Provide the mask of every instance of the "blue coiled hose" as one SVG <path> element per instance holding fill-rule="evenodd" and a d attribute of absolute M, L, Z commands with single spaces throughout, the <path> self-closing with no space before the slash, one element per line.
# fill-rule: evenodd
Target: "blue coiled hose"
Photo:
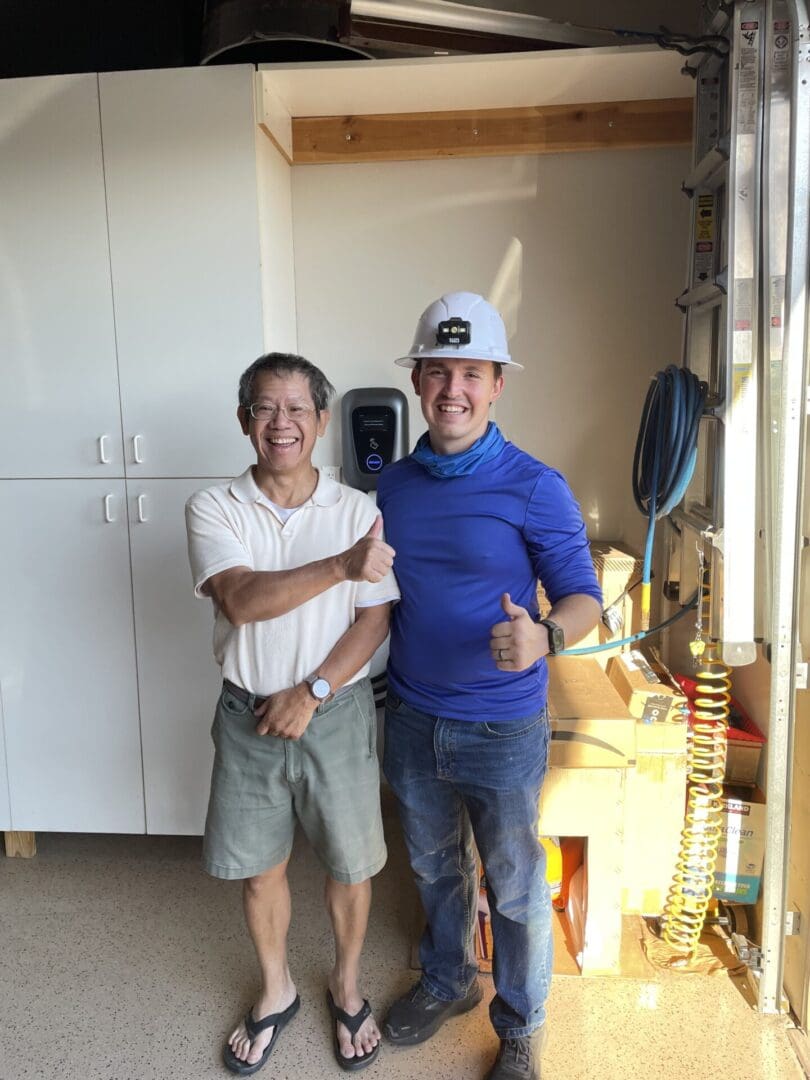
<path fill-rule="evenodd" d="M 651 571 L 656 520 L 670 513 L 683 499 L 695 468 L 699 422 L 703 415 L 708 385 L 687 369 L 670 365 L 654 376 L 644 404 L 633 461 L 633 495 L 639 510 L 649 519 L 642 572 L 641 625 L 645 630 L 649 625 Z"/>

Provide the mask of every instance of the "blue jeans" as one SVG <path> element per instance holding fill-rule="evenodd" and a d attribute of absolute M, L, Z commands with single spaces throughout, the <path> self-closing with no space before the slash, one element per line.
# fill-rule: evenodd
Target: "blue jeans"
<path fill-rule="evenodd" d="M 476 846 L 485 871 L 492 924 L 496 995 L 489 1010 L 493 1025 L 500 1038 L 526 1036 L 544 1023 L 552 960 L 551 909 L 544 850 L 537 838 L 539 795 L 547 765 L 549 729 L 545 710 L 525 718 L 494 723 L 447 720 L 416 711 L 390 692 L 386 705 L 384 772 L 396 795 L 411 863 L 428 922 L 420 947 L 423 983 L 434 996 L 447 1001 L 464 997 L 477 973 L 473 945 L 478 893 Z"/>

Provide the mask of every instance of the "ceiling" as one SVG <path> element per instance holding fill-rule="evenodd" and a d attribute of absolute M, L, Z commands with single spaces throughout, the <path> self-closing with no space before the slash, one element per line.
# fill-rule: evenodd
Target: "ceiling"
<path fill-rule="evenodd" d="M 275 62 L 444 55 L 482 54 L 592 46 L 644 40 L 638 37 L 615 37 L 609 29 L 619 27 L 654 33 L 663 25 L 679 33 L 696 33 L 701 0 L 608 0 L 416 0 L 406 3 L 395 0 L 127 0 L 5 0 L 0 7 L 0 77 L 187 66 L 204 63 Z"/>

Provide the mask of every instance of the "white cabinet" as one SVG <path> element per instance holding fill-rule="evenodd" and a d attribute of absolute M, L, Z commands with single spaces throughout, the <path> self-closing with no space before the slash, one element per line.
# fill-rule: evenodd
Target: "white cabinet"
<path fill-rule="evenodd" d="M 124 480 L 0 480 L 0 560 L 3 602 L 0 630 L 2 709 L 13 829 L 134 833 L 144 830 L 144 807 L 129 561 L 129 545 Z"/>
<path fill-rule="evenodd" d="M 102 74 L 99 78 L 109 228 L 127 475 L 171 477 L 213 477 L 238 473 L 244 468 L 245 444 L 235 420 L 238 376 L 263 349 L 254 105 L 253 67 L 241 66 Z"/>
<path fill-rule="evenodd" d="M 122 439 L 96 75 L 0 80 L 0 353 L 0 477 L 94 477 L 123 474 Z"/>
<path fill-rule="evenodd" d="M 21 830 L 199 833 L 203 828 L 212 750 L 209 735 L 219 677 L 211 652 L 212 608 L 193 597 L 186 550 L 183 505 L 190 492 L 245 469 L 249 448 L 235 420 L 238 376 L 263 349 L 253 75 L 252 66 L 0 81 L 0 239 L 0 586 L 0 827 Z"/>
<path fill-rule="evenodd" d="M 125 473 L 146 476 L 215 476 L 238 472 L 245 452 L 234 420 L 238 375 L 263 349 L 254 104 L 253 67 L 245 66 L 4 80 L 0 86 L 3 146 L 0 164 L 0 358 L 0 477 L 95 477 Z"/>
<path fill-rule="evenodd" d="M 131 552 L 143 751 L 147 832 L 161 834 L 201 834 L 204 826 L 213 749 L 209 734 L 222 677 L 212 655 L 213 613 L 211 603 L 194 597 L 188 561 L 184 514 L 185 501 L 195 491 L 216 481 L 158 479 L 128 482 L 131 528 Z"/>
<path fill-rule="evenodd" d="M 0 680 L 0 831 L 7 831 L 11 829 L 11 810 L 8 786 L 8 776 L 7 761 L 5 749 L 5 725 L 3 717 L 2 684 Z"/>

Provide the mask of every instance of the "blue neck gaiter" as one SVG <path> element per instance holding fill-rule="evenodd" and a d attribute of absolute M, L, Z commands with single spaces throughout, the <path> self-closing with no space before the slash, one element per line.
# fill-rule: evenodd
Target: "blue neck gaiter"
<path fill-rule="evenodd" d="M 421 465 L 433 476 L 440 478 L 447 478 L 471 474 L 482 464 L 493 459 L 499 454 L 506 442 L 495 422 L 489 421 L 485 434 L 466 450 L 457 454 L 443 455 L 437 454 L 431 449 L 428 433 L 423 434 L 418 441 L 411 457 Z"/>

